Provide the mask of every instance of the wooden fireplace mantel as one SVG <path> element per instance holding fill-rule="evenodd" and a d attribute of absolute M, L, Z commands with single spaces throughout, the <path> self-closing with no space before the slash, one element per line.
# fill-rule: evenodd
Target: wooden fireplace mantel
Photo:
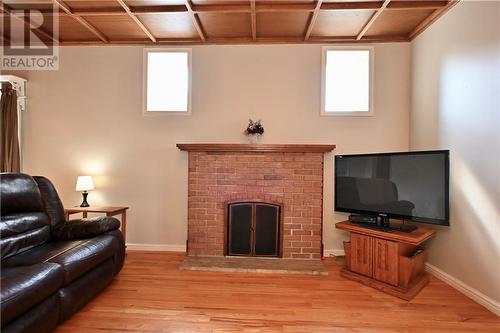
<path fill-rule="evenodd" d="M 177 144 L 176 146 L 181 150 L 195 152 L 259 152 L 282 153 L 325 153 L 333 151 L 336 147 L 335 145 L 321 144 L 232 144 L 210 143 L 194 143 L 190 144 Z"/>

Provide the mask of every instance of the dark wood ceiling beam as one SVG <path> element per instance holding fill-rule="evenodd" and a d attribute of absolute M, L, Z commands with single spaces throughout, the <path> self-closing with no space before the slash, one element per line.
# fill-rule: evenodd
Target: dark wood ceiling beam
<path fill-rule="evenodd" d="M 320 36 L 311 36 L 308 42 L 321 43 L 346 43 L 365 42 L 370 43 L 403 42 L 408 42 L 408 37 L 403 35 L 397 35 L 385 36 L 366 36 L 359 40 L 358 41 L 356 36 L 334 36 L 330 37 L 324 36 L 326 37 Z"/>
<path fill-rule="evenodd" d="M 5 14 L 15 18 L 22 21 L 25 25 L 30 27 L 30 28 L 35 34 L 39 33 L 41 35 L 47 38 L 52 42 L 59 42 L 52 34 L 44 30 L 43 28 L 39 27 L 35 27 L 29 19 L 24 16 L 22 18 L 18 15 L 15 15 L 11 13 L 11 8 L 3 3 L 4 2 L 0 2 L 0 10 L 2 10 Z"/>
<path fill-rule="evenodd" d="M 299 43 L 303 41 L 303 38 L 299 37 L 286 37 L 282 38 L 278 37 L 258 37 L 254 40 L 250 37 L 217 37 L 215 38 L 211 38 L 207 39 L 207 44 L 223 45 L 230 44 L 280 44 Z"/>
<path fill-rule="evenodd" d="M 423 1 L 393 1 L 388 5 L 386 9 L 438 9 L 443 7 L 447 7 L 448 1 L 427 1 L 421 0 Z"/>
<path fill-rule="evenodd" d="M 323 0 L 317 0 L 315 8 L 313 12 L 310 16 L 310 17 L 307 28 L 305 34 L 304 39 L 306 42 L 309 38 L 311 34 L 315 23 L 319 14 L 319 13 Z"/>
<path fill-rule="evenodd" d="M 357 35 L 356 40 L 360 40 L 362 39 L 364 35 L 372 25 L 387 6 L 390 2 L 392 0 L 385 0 L 381 7 L 373 14 L 369 20 Z"/>
<path fill-rule="evenodd" d="M 251 5 L 243 4 L 203 4 L 197 5 L 191 4 L 192 13 L 252 13 Z M 288 4 L 280 3 L 268 4 L 264 3 L 255 5 L 255 10 L 257 13 L 262 12 L 314 12 L 316 8 L 315 3 L 307 4 Z M 360 2 L 344 2 L 322 3 L 320 10 L 376 10 L 381 8 L 383 1 L 362 1 Z M 156 5 L 154 6 L 129 6 L 130 12 L 136 15 L 141 15 L 173 13 L 179 13 L 188 12 L 186 5 Z M 447 6 L 448 1 L 392 1 L 385 10 L 412 9 L 440 9 Z M 73 14 L 79 16 L 107 16 L 128 15 L 128 13 L 121 8 L 111 7 L 95 8 L 72 10 Z M 53 15 L 53 12 L 49 10 L 40 10 L 45 15 Z M 67 15 L 64 11 L 61 15 Z"/>
<path fill-rule="evenodd" d="M 183 5 L 158 5 L 154 6 L 128 6 L 130 12 L 136 15 L 158 14 L 169 13 L 178 13 L 187 12 L 187 8 Z M 108 16 L 129 15 L 123 8 L 111 7 L 112 8 L 106 7 L 108 8 L 93 8 L 73 10 L 74 14 L 82 16 Z"/>
<path fill-rule="evenodd" d="M 252 39 L 255 40 L 256 40 L 257 36 L 257 27 L 256 16 L 256 0 L 250 0 L 251 14 L 251 23 Z"/>
<path fill-rule="evenodd" d="M 327 3 L 323 3 L 321 6 L 321 10 L 349 10 L 372 9 L 379 9 L 382 4 L 381 0 L 380 2 L 341 2 Z"/>
<path fill-rule="evenodd" d="M 61 42 L 62 45 L 66 45 L 70 46 L 75 45 L 104 45 L 102 46 L 111 45 L 147 45 L 168 44 L 177 45 L 196 44 L 194 45 L 202 43 L 199 38 L 157 38 L 156 42 L 152 42 L 149 38 L 147 39 L 135 39 L 113 40 L 109 41 L 109 43 L 105 43 L 93 40 L 82 40 L 74 41 L 66 40 Z"/>
<path fill-rule="evenodd" d="M 192 19 L 194 25 L 200 37 L 200 38 L 204 43 L 206 40 L 206 35 L 204 31 L 200 20 L 198 16 L 198 14 L 193 11 L 193 5 L 191 0 L 185 0 L 185 5 Z"/>
<path fill-rule="evenodd" d="M 129 16 L 139 27 L 151 40 L 152 42 L 156 42 L 156 38 L 151 32 L 135 14 L 131 12 L 130 7 L 122 0 L 117 0 L 117 1 Z"/>
<path fill-rule="evenodd" d="M 72 11 L 63 1 L 59 0 L 53 0 L 55 4 L 57 4 L 59 7 L 61 9 L 68 15 L 77 21 L 96 36 L 102 41 L 104 42 L 108 42 L 108 39 L 100 31 L 83 18 L 79 16 L 74 14 Z"/>
<path fill-rule="evenodd" d="M 448 1 L 445 7 L 438 9 L 437 9 L 429 16 L 420 23 L 413 31 L 409 33 L 408 38 L 409 40 L 413 40 L 415 38 L 434 22 L 443 15 L 460 1 L 461 0 L 450 0 L 452 1 Z"/>
<path fill-rule="evenodd" d="M 320 10 L 363 10 L 361 9 L 371 10 L 369 9 L 375 10 L 380 9 L 383 5 L 385 1 L 362 1 L 358 2 L 343 2 L 323 3 Z M 436 9 L 447 6 L 447 1 L 440 1 L 436 0 L 432 1 L 421 0 L 423 1 L 394 1 L 389 4 L 386 9 L 396 10 L 399 9 Z"/>
<path fill-rule="evenodd" d="M 255 40 L 250 37 L 243 37 L 209 38 L 204 42 L 197 38 L 190 38 L 186 39 L 180 38 L 169 38 L 157 39 L 156 44 L 147 39 L 141 40 L 134 39 L 124 40 L 113 40 L 108 43 L 93 40 L 81 41 L 64 41 L 60 43 L 63 45 L 100 45 L 104 46 L 109 45 L 156 45 L 160 44 L 171 45 L 199 45 L 204 44 L 218 45 L 255 44 L 301 44 L 305 43 L 310 44 L 333 43 L 353 43 L 357 42 L 370 43 L 408 42 L 408 36 L 369 36 L 363 37 L 361 41 L 357 41 L 355 36 L 336 36 L 328 37 L 312 36 L 305 42 L 302 37 L 259 37 Z"/>

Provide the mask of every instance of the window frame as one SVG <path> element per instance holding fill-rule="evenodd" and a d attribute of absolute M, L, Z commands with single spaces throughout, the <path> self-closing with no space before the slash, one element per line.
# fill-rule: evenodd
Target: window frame
<path fill-rule="evenodd" d="M 142 107 L 142 112 L 143 116 L 170 115 L 184 116 L 188 116 L 192 115 L 192 48 L 143 48 L 143 72 Z M 187 111 L 153 111 L 147 110 L 147 94 L 148 88 L 147 84 L 148 66 L 148 54 L 153 52 L 162 53 L 167 52 L 171 53 L 176 52 L 187 53 L 188 57 L 188 92 Z"/>
<path fill-rule="evenodd" d="M 320 116 L 352 116 L 359 117 L 374 116 L 375 112 L 374 111 L 374 46 L 322 46 L 321 75 L 321 103 Z M 326 88 L 326 66 L 327 58 L 326 56 L 328 51 L 369 51 L 369 111 L 335 112 L 328 112 L 325 110 Z"/>

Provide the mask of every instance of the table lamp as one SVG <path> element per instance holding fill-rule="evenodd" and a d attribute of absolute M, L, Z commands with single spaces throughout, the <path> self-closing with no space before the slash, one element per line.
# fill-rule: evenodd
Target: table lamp
<path fill-rule="evenodd" d="M 94 188 L 93 181 L 91 176 L 78 176 L 76 186 L 76 191 L 80 191 L 82 192 L 83 200 L 80 206 L 81 207 L 89 207 L 89 205 L 87 201 L 88 191 L 93 190 Z"/>

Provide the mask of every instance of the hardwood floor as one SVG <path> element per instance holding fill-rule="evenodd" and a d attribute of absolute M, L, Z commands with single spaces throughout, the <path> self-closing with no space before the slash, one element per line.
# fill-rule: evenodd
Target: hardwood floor
<path fill-rule="evenodd" d="M 342 259 L 326 259 L 325 264 L 329 272 L 329 276 L 307 276 L 254 273 L 234 273 L 183 271 L 177 269 L 185 255 L 174 253 L 128 252 L 124 268 L 110 287 L 56 330 L 56 332 L 184 332 L 188 333 L 207 332 L 227 333 L 232 332 L 283 332 L 287 333 L 364 332 L 500 332 L 500 318 L 437 279 L 431 278 L 430 284 L 411 302 L 404 301 L 341 277 L 339 273 L 342 263 Z"/>

